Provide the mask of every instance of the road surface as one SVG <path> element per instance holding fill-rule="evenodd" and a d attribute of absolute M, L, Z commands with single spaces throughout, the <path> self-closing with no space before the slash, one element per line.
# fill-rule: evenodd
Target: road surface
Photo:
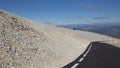
<path fill-rule="evenodd" d="M 89 44 L 89 45 L 83 54 L 82 54 L 74 61 L 63 67 L 64 68 L 120 68 L 120 48 L 113 46 L 109 44 L 98 42 L 93 42 Z"/>

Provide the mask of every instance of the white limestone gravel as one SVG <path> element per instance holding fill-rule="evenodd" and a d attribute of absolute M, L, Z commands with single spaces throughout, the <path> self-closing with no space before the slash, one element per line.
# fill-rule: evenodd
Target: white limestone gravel
<path fill-rule="evenodd" d="M 45 25 L 47 24 L 37 23 L 20 17 L 5 11 L 1 10 L 0 13 L 0 68 L 60 68 L 69 63 L 75 59 L 81 54 L 82 54 L 90 42 L 95 41 L 104 41 L 113 44 L 118 47 L 120 47 L 120 44 L 119 39 L 109 37 L 98 34 L 88 32 L 80 31 L 76 31 L 69 29 L 61 28 L 53 26 Z"/>

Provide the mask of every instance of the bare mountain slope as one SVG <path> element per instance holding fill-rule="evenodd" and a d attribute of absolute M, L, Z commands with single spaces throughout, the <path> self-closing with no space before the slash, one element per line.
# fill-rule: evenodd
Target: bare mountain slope
<path fill-rule="evenodd" d="M 28 20 L 20 17 L 13 14 L 11 14 L 5 11 L 0 11 L 0 68 L 59 68 L 67 64 L 72 61 L 80 55 L 85 49 L 91 41 L 102 41 L 110 42 L 115 45 L 119 45 L 117 46 L 120 47 L 119 44 L 120 44 L 118 39 L 113 38 L 97 34 L 81 31 L 74 31 L 69 29 L 61 28 L 56 27 L 43 24 L 39 24 Z"/>

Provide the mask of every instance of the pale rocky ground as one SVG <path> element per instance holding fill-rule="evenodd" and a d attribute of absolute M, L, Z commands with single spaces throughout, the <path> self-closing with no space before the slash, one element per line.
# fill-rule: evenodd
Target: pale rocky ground
<path fill-rule="evenodd" d="M 41 23 L 41 24 L 28 20 L 2 10 L 1 12 L 0 10 L 0 68 L 60 68 L 69 63 L 78 57 L 86 48 L 89 44 L 90 42 L 95 41 L 103 41 L 114 45 L 118 47 L 120 47 L 120 40 L 118 39 L 102 35 L 88 32 L 80 31 L 76 31 L 68 29 L 62 28 L 57 27 L 53 26 L 46 25 Z"/>

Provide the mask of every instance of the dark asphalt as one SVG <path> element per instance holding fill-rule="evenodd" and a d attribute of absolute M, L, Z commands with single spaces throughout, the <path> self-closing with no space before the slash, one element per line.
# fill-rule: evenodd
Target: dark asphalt
<path fill-rule="evenodd" d="M 109 44 L 97 42 L 92 42 L 92 47 L 90 51 L 87 56 L 86 56 L 82 62 L 78 62 L 78 60 L 82 57 L 85 52 L 81 55 L 74 61 L 63 67 L 64 68 L 71 68 L 75 63 L 79 63 L 79 65 L 75 68 L 120 68 L 120 48 L 113 46 Z M 89 45 L 86 50 L 88 49 L 90 45 Z"/>

